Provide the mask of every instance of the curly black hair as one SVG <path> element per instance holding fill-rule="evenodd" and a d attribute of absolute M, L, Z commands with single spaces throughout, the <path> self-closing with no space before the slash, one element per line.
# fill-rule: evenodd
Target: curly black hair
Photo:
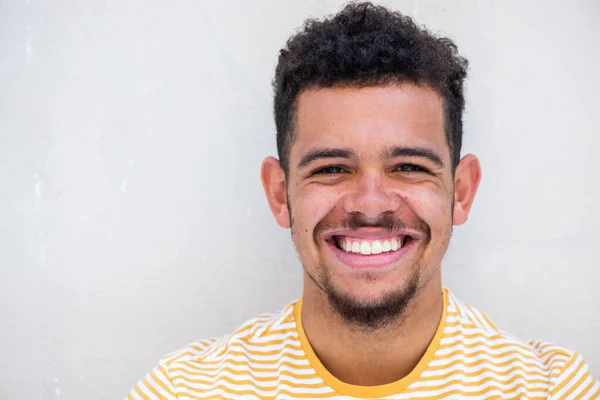
<path fill-rule="evenodd" d="M 465 103 L 463 91 L 463 82 L 467 74 L 468 61 L 458 54 L 457 46 L 448 38 L 436 36 L 426 29 L 419 26 L 408 16 L 368 2 L 351 2 L 338 13 L 322 20 L 310 19 L 305 22 L 302 29 L 288 40 L 286 45 L 280 52 L 274 80 L 274 114 L 277 133 L 277 146 L 280 162 L 287 176 L 289 151 L 294 137 L 294 119 L 298 97 L 305 89 L 347 86 L 365 87 L 408 82 L 435 89 L 444 101 L 445 129 L 454 171 L 459 161 L 462 142 L 462 116 Z"/>

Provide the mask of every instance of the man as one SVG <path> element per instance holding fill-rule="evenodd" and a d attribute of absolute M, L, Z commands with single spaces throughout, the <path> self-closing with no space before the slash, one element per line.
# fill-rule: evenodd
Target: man
<path fill-rule="evenodd" d="M 290 229 L 304 269 L 304 296 L 278 313 L 259 316 L 224 338 L 199 341 L 168 356 L 130 392 L 129 399 L 384 398 L 599 398 L 600 386 L 579 354 L 542 340 L 525 342 L 499 330 L 485 315 L 457 300 L 453 294 L 442 288 L 440 266 L 454 226 L 466 222 L 481 176 L 479 161 L 474 155 L 460 156 L 464 102 L 463 87 L 467 65 L 450 39 L 436 37 L 415 25 L 410 18 L 369 3 L 351 4 L 330 19 L 308 21 L 303 30 L 290 39 L 280 55 L 275 78 L 275 115 L 279 160 L 269 157 L 262 164 L 262 181 L 271 210 L 280 226 Z"/>

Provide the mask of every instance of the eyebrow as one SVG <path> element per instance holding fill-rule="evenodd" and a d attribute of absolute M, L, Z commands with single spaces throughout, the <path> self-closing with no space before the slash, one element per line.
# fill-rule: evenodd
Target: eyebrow
<path fill-rule="evenodd" d="M 410 157 L 418 157 L 427 159 L 435 164 L 439 168 L 444 168 L 445 165 L 440 156 L 432 150 L 427 148 L 419 147 L 401 147 L 397 146 L 387 150 L 382 153 L 383 158 Z"/>
<path fill-rule="evenodd" d="M 323 148 L 321 149 L 317 149 L 310 151 L 303 156 L 298 164 L 298 169 L 305 167 L 311 163 L 317 160 L 322 159 L 339 158 L 352 159 L 356 159 L 355 155 L 352 151 L 347 149 L 327 148 Z"/>

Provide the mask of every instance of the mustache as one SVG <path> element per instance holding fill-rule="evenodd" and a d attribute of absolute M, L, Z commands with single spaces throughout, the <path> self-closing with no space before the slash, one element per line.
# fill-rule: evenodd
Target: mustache
<path fill-rule="evenodd" d="M 340 221 L 332 221 L 325 218 L 318 223 L 314 230 L 314 238 L 315 242 L 321 233 L 333 230 L 342 229 L 353 231 L 363 228 L 381 228 L 392 232 L 404 230 L 410 230 L 422 233 L 426 238 L 430 238 L 430 226 L 421 219 L 416 223 L 410 224 L 398 218 L 392 213 L 381 215 L 375 219 L 370 219 L 361 213 L 348 214 L 348 217 Z"/>

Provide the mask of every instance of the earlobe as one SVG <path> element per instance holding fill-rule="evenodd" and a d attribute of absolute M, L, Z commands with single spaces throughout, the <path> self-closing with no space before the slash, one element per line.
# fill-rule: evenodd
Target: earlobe
<path fill-rule="evenodd" d="M 263 162 L 261 168 L 261 179 L 268 202 L 272 212 L 278 224 L 285 229 L 291 227 L 288 205 L 285 174 L 278 160 L 273 157 L 267 157 Z"/>
<path fill-rule="evenodd" d="M 479 161 L 476 156 L 469 154 L 461 159 L 455 171 L 455 184 L 453 222 L 454 225 L 460 225 L 466 222 L 478 188 L 481 177 L 481 169 Z"/>

